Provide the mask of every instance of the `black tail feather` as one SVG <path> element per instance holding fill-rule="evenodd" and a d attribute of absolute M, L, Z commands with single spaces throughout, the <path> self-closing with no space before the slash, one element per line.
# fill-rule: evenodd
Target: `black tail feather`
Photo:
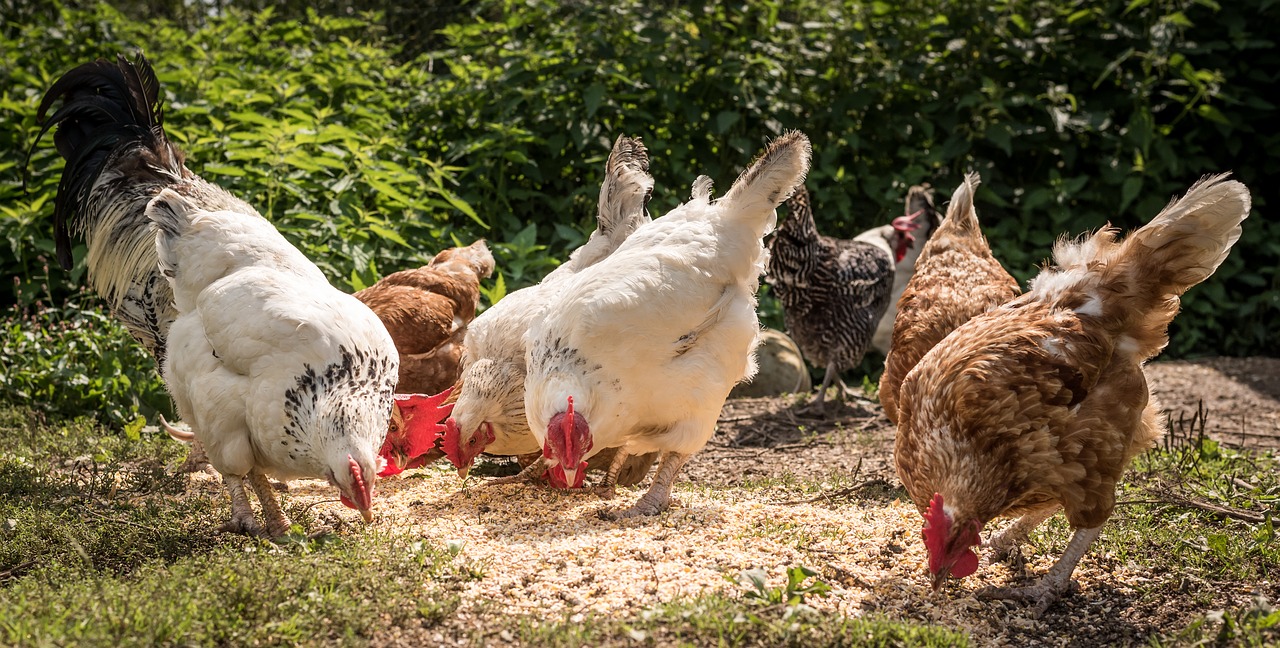
<path fill-rule="evenodd" d="M 57 126 L 54 139 L 57 150 L 67 163 L 60 181 L 55 203 L 55 237 L 57 258 L 63 269 L 70 269 L 73 263 L 70 235 L 74 218 L 85 213 L 92 188 L 110 160 L 126 147 L 139 146 L 164 153 L 178 154 L 165 139 L 158 80 L 148 60 L 140 52 L 135 62 L 129 62 L 122 54 L 113 62 L 102 59 L 79 66 L 59 78 L 48 91 L 39 105 L 37 116 L 41 129 L 27 157 L 47 132 Z M 50 109 L 60 100 L 63 104 L 47 118 Z M 77 229 L 85 224 L 74 223 Z"/>

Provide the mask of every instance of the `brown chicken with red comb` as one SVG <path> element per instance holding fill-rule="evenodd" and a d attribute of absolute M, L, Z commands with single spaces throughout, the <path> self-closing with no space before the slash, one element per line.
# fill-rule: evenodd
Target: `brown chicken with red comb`
<path fill-rule="evenodd" d="M 1071 574 L 1112 513 L 1116 484 L 1132 457 L 1151 446 L 1163 430 L 1141 366 L 1167 345 L 1167 326 L 1178 310 L 1180 295 L 1215 272 L 1239 237 L 1251 203 L 1246 187 L 1221 175 L 1203 179 L 1146 225 L 1122 240 L 1110 226 L 1076 242 L 1063 241 L 1054 247 L 1054 264 L 1033 280 L 1026 295 L 973 318 L 934 346 L 907 375 L 901 387 L 895 454 L 896 471 L 925 520 L 922 533 L 935 590 L 950 576 L 964 577 L 976 571 L 980 533 L 995 517 L 1021 516 L 987 543 L 997 557 L 1013 548 L 1041 522 L 1062 508 L 1074 533 L 1063 555 L 1041 580 L 1027 587 L 990 589 L 979 593 L 987 598 L 1011 598 L 1034 603 L 1037 616 L 1072 587 Z"/>

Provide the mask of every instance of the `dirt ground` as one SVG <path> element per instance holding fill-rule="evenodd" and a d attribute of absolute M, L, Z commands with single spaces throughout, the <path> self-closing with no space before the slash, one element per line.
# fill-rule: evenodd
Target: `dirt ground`
<path fill-rule="evenodd" d="M 1021 571 L 999 563 L 933 594 L 928 588 L 918 514 L 905 499 L 891 463 L 893 431 L 875 401 L 853 398 L 822 418 L 809 414 L 792 398 L 730 400 L 711 444 L 691 461 L 677 480 L 675 506 L 661 517 L 608 523 L 596 515 L 602 508 L 629 505 L 643 492 L 640 488 L 623 489 L 615 500 L 521 485 L 485 486 L 474 476 L 464 484 L 442 464 L 379 484 L 377 524 L 442 545 L 463 546 L 459 559 L 481 566 L 484 577 L 463 587 L 461 608 L 442 628 L 388 628 L 374 643 L 399 646 L 475 643 L 509 646 L 510 638 L 484 631 L 492 614 L 526 614 L 539 619 L 579 619 L 585 614 L 631 617 L 665 601 L 712 592 L 741 593 L 733 578 L 744 569 L 764 569 L 777 586 L 788 567 L 801 564 L 817 569 L 832 589 L 827 596 L 809 600 L 816 609 L 850 615 L 881 615 L 969 631 L 976 645 L 1062 646 L 1067 645 L 1142 645 L 1154 634 L 1175 631 L 1214 609 L 1243 606 L 1257 593 L 1280 597 L 1280 583 L 1209 584 L 1191 575 L 1160 574 L 1096 546 L 1074 572 L 1082 590 L 1051 608 L 1042 619 L 1033 619 L 1022 605 L 977 600 L 973 595 L 981 586 L 1025 583 L 1047 570 L 1057 556 L 1029 552 Z M 1280 359 L 1218 359 L 1155 363 L 1148 370 L 1153 388 L 1178 429 L 1195 429 L 1203 419 L 1207 433 L 1226 444 L 1280 448 Z M 324 523 L 339 526 L 353 522 L 323 482 L 293 482 L 288 498 L 292 505 L 316 505 Z M 829 486 L 821 497 L 800 493 L 789 475 Z M 1060 551 L 1067 534 L 1059 523 L 1053 541 Z M 219 488 L 211 478 L 195 488 Z"/>

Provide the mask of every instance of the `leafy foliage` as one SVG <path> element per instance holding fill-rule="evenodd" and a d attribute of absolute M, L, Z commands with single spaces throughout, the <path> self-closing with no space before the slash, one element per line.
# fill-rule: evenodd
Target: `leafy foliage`
<path fill-rule="evenodd" d="M 906 186 L 928 180 L 944 198 L 968 169 L 982 172 L 978 208 L 995 253 L 1020 280 L 1032 275 L 1056 236 L 1112 223 L 1135 228 L 1202 174 L 1230 169 L 1250 187 L 1259 210 L 1280 201 L 1270 177 L 1280 170 L 1271 89 L 1280 79 L 1280 55 L 1270 31 L 1280 5 L 1264 0 L 1220 4 L 1211 0 L 1006 0 L 983 4 L 909 0 L 897 3 L 814 0 L 693 5 L 664 2 L 563 3 L 552 0 L 484 0 L 438 8 L 411 28 L 397 4 L 372 0 L 333 0 L 317 5 L 342 14 L 335 18 L 297 2 L 122 0 L 126 13 L 80 0 L 65 5 L 23 4 L 0 31 L 0 230 L 0 276 L 16 278 L 16 288 L 0 285 L 0 297 L 16 297 L 46 282 L 56 300 L 71 295 L 84 280 L 83 265 L 68 273 L 44 271 L 53 247 L 49 214 L 61 162 L 49 144 L 35 148 L 24 193 L 23 153 L 32 147 L 37 100 L 57 75 L 92 58 L 143 49 L 151 55 L 166 91 L 168 132 L 188 153 L 190 168 L 255 205 L 336 282 L 354 291 L 390 271 L 423 263 L 439 248 L 485 236 L 496 253 L 499 274 L 485 293 L 492 299 L 541 279 L 593 226 L 596 193 L 609 145 L 620 132 L 643 137 L 654 158 L 657 215 L 679 203 L 696 174 L 708 174 L 724 187 L 768 138 L 797 127 L 816 143 L 810 185 L 822 230 L 845 237 L 900 213 Z M 1253 215 L 1236 249 L 1213 278 L 1189 294 L 1171 332 L 1170 355 L 1280 353 L 1280 223 Z M 767 324 L 781 325 L 777 304 L 765 293 L 760 307 Z"/>
<path fill-rule="evenodd" d="M 97 300 L 82 294 L 60 306 L 34 304 L 23 311 L 0 320 L 0 399 L 13 403 L 22 403 L 47 415 L 58 416 L 86 414 L 135 438 L 144 421 L 139 415 L 153 417 L 157 413 L 173 416 L 172 402 L 154 367 L 154 361 L 143 348 L 134 342 L 123 326 L 96 306 Z"/>
<path fill-rule="evenodd" d="M 817 577 L 819 572 L 804 566 L 794 566 L 787 569 L 787 583 L 782 587 L 769 587 L 768 582 L 768 573 L 761 569 L 742 570 L 736 581 L 745 587 L 744 597 L 768 605 L 781 605 L 794 606 L 804 604 L 806 595 L 822 596 L 830 592 L 830 586 Z M 810 578 L 815 579 L 807 585 L 803 583 Z"/>

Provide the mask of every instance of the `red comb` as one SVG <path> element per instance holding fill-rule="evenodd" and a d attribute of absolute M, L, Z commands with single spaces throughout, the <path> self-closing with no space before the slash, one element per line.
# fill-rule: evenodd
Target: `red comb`
<path fill-rule="evenodd" d="M 574 413 L 573 396 L 567 396 L 567 409 L 562 420 L 562 432 L 564 437 L 566 449 L 571 446 L 571 437 L 574 427 Z"/>
<path fill-rule="evenodd" d="M 892 222 L 892 226 L 895 230 L 902 231 L 912 231 L 920 228 L 922 226 L 916 220 L 924 211 L 919 209 L 917 212 L 896 218 Z"/>
<path fill-rule="evenodd" d="M 944 508 L 943 498 L 941 494 L 935 493 L 928 509 L 923 515 L 925 523 L 922 532 L 922 538 L 930 557 L 931 571 L 935 560 L 940 562 L 944 558 L 946 549 L 946 542 L 951 522 L 947 518 Z"/>
<path fill-rule="evenodd" d="M 363 477 L 362 469 L 357 461 L 349 455 L 349 467 L 350 473 L 353 479 L 355 495 L 362 501 L 358 503 L 353 502 L 344 495 L 340 496 L 342 503 L 350 508 L 357 509 L 362 508 L 356 504 L 363 504 L 363 508 L 369 508 L 371 505 L 372 494 L 369 490 Z"/>
<path fill-rule="evenodd" d="M 462 451 L 461 444 L 461 432 L 454 418 L 450 417 L 445 422 L 445 431 L 442 440 L 442 448 L 446 456 L 455 467 L 462 468 L 465 462 Z"/>

